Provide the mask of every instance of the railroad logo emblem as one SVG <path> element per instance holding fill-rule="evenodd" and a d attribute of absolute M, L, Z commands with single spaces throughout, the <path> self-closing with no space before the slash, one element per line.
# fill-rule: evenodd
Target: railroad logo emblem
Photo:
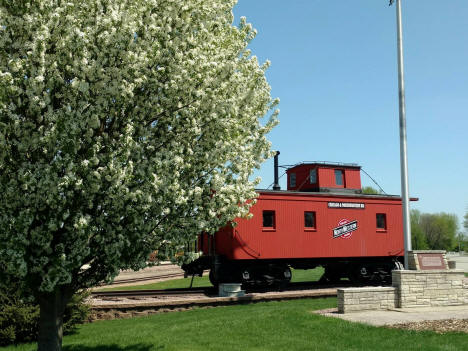
<path fill-rule="evenodd" d="M 358 224 L 357 220 L 351 221 L 350 221 L 346 219 L 341 219 L 343 220 L 340 220 L 337 227 L 333 229 L 333 238 L 337 238 L 340 237 L 343 239 L 347 239 L 351 236 L 354 231 L 358 229 Z"/>

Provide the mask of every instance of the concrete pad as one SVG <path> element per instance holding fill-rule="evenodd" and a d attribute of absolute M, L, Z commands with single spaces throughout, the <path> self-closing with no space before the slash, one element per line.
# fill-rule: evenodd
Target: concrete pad
<path fill-rule="evenodd" d="M 385 310 L 373 310 L 345 313 L 346 314 L 341 314 L 336 311 L 324 310 L 314 312 L 324 316 L 339 318 L 353 322 L 357 322 L 376 326 L 380 326 L 422 321 L 431 320 L 458 319 L 468 319 L 468 305 L 463 305 L 459 306 L 433 307 L 412 308 Z"/>

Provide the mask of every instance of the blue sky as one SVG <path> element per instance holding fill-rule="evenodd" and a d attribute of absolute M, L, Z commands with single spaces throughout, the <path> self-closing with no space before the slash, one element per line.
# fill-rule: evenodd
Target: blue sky
<path fill-rule="evenodd" d="M 266 75 L 272 88 L 272 96 L 280 98 L 280 124 L 269 136 L 274 148 L 281 151 L 280 164 L 293 164 L 302 161 L 318 160 L 359 163 L 389 194 L 400 194 L 400 165 L 398 115 L 395 6 L 389 7 L 387 0 L 358 0 L 354 1 L 334 0 L 239 0 L 234 11 L 236 24 L 243 15 L 259 32 L 250 47 L 261 63 L 268 59 L 273 63 Z M 468 208 L 468 1 L 403 0 L 403 18 L 409 172 L 410 195 L 421 199 L 410 206 L 425 212 L 453 212 L 461 219 Z M 263 180 L 259 187 L 266 188 L 273 180 L 273 162 L 269 159 L 257 173 Z M 362 175 L 363 185 L 374 185 L 370 179 Z M 285 176 L 280 183 L 285 189 Z"/>

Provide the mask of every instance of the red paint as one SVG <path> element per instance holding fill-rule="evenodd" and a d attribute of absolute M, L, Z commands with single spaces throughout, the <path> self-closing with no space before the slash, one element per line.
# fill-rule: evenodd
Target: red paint
<path fill-rule="evenodd" d="M 320 193 L 302 193 L 282 191 L 259 191 L 260 195 L 255 205 L 251 209 L 252 219 L 236 219 L 237 225 L 234 229 L 229 225 L 218 232 L 215 236 L 216 253 L 233 260 L 290 258 L 375 257 L 403 256 L 402 211 L 401 198 L 394 196 L 374 196 L 357 194 L 349 195 L 344 195 Z M 344 241 L 341 237 L 333 238 L 333 229 L 344 223 L 343 219 L 350 221 L 358 220 L 358 229 L 354 231 Z M 264 210 L 275 210 L 275 228 L 265 231 L 262 227 L 262 214 Z M 316 227 L 312 231 L 304 227 L 304 211 L 312 211 L 316 213 Z M 365 204 L 365 209 L 353 208 L 328 208 L 328 202 L 356 203 Z M 387 229 L 383 232 L 376 228 L 376 213 L 386 213 Z"/>
<path fill-rule="evenodd" d="M 293 191 L 308 191 L 317 190 L 321 188 L 339 189 L 341 188 L 359 190 L 361 189 L 360 168 L 359 166 L 353 166 L 336 164 L 304 163 L 287 170 L 288 179 L 287 180 L 287 189 Z M 344 185 L 337 185 L 335 179 L 335 170 L 339 170 L 343 171 L 344 177 Z M 315 183 L 311 183 L 309 177 L 310 171 L 315 169 L 317 175 Z M 292 173 L 296 174 L 296 185 L 292 187 L 290 180 L 290 174 Z"/>

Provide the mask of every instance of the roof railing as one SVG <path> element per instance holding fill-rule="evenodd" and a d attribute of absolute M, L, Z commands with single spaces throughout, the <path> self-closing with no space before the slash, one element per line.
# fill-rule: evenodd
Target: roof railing
<path fill-rule="evenodd" d="M 306 165 L 315 164 L 329 166 L 350 167 L 362 167 L 355 163 L 331 162 L 332 161 L 330 161 L 305 161 L 292 165 L 284 165 L 278 166 L 282 168 L 287 168 L 287 169 L 295 167 L 302 165 Z"/>

